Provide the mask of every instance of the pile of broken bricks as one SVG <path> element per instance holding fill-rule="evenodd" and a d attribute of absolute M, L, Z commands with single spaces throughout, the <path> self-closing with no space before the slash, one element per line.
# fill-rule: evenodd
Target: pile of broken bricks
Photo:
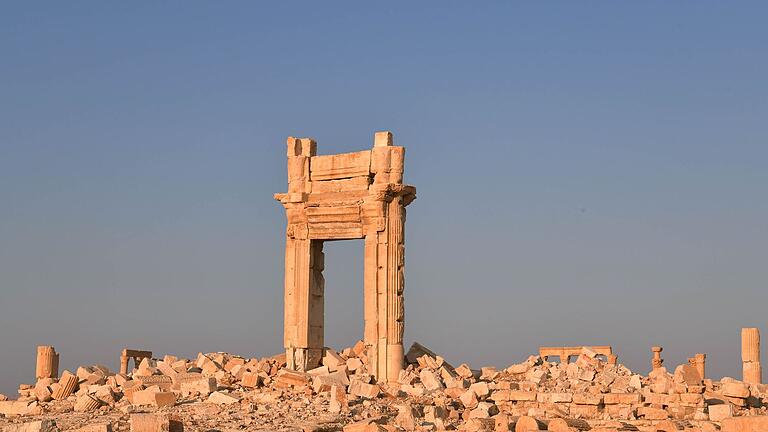
<path fill-rule="evenodd" d="M 3 432 L 34 432 L 68 430 L 87 432 L 131 431 L 136 432 L 234 430 L 286 430 L 359 432 L 459 430 L 464 431 L 520 431 L 539 430 L 562 431 L 733 431 L 768 430 L 768 385 L 744 383 L 727 377 L 719 381 L 703 379 L 695 367 L 685 363 L 670 373 L 661 366 L 644 377 L 619 364 L 609 364 L 585 346 L 574 363 L 550 363 L 537 355 L 501 370 L 491 367 L 473 369 L 465 364 L 454 367 L 425 347 L 415 343 L 406 355 L 406 366 L 395 383 L 378 383 L 368 371 L 365 345 L 361 342 L 340 352 L 325 349 L 321 367 L 302 372 L 285 369 L 285 355 L 249 359 L 225 353 L 199 354 L 194 361 L 167 355 L 161 359 L 143 358 L 133 370 L 118 374 L 101 365 L 81 366 L 73 373 L 65 371 L 57 378 L 40 378 L 35 385 L 20 385 L 18 400 L 9 400 L 0 394 L 0 426 Z"/>

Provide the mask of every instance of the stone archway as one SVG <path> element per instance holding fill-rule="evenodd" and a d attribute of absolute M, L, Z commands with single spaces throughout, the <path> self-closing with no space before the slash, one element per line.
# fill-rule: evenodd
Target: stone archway
<path fill-rule="evenodd" d="M 372 149 L 354 153 L 316 156 L 316 142 L 308 138 L 288 138 L 288 192 L 275 194 L 275 198 L 285 207 L 287 220 L 286 239 L 285 280 L 284 344 L 288 369 L 307 370 L 320 365 L 324 347 L 324 265 L 323 242 L 332 240 L 365 239 L 364 274 L 364 335 L 369 371 L 380 381 L 396 381 L 403 367 L 404 289 L 404 241 L 405 207 L 415 199 L 415 187 L 403 183 L 404 147 L 393 146 L 391 132 L 376 132 Z"/>

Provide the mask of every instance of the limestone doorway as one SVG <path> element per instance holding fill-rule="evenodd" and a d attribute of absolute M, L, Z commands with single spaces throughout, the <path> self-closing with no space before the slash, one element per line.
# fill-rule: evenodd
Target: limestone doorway
<path fill-rule="evenodd" d="M 364 335 L 369 371 L 379 381 L 396 381 L 403 367 L 404 291 L 404 243 L 405 207 L 415 199 L 415 187 L 403 183 L 404 147 L 393 146 L 391 132 L 376 132 L 373 149 L 360 152 L 316 156 L 316 142 L 307 138 L 288 138 L 288 192 L 274 195 L 285 208 L 287 221 L 285 254 L 284 339 L 287 367 L 298 370 L 308 370 L 319 365 L 324 350 L 324 277 L 325 259 L 323 247 L 325 241 L 364 239 Z"/>

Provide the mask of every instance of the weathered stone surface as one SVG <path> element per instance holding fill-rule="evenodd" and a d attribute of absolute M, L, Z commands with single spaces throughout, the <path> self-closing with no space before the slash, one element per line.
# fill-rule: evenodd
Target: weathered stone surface
<path fill-rule="evenodd" d="M 324 347 L 324 282 L 323 273 L 324 265 L 323 242 L 327 240 L 365 239 L 364 322 L 364 346 L 368 364 L 368 372 L 380 382 L 396 382 L 403 367 L 404 350 L 403 345 L 404 314 L 403 287 L 405 207 L 415 198 L 415 187 L 403 184 L 404 148 L 393 146 L 391 132 L 376 132 L 373 149 L 354 153 L 318 156 L 316 143 L 312 139 L 288 137 L 287 144 L 288 191 L 274 196 L 285 208 L 287 221 L 285 266 L 286 270 L 285 285 L 284 344 L 288 369 L 306 371 L 315 368 L 321 363 L 336 370 L 340 364 Z M 356 350 L 356 357 L 363 353 Z"/>
<path fill-rule="evenodd" d="M 71 395 L 77 389 L 78 385 L 78 378 L 74 375 L 67 371 L 65 371 L 57 384 L 58 384 L 52 395 L 53 399 L 60 400 L 64 399 Z"/>
<path fill-rule="evenodd" d="M 183 432 L 183 424 L 178 420 L 168 415 L 160 414 L 139 413 L 130 415 L 130 432 Z"/>
<path fill-rule="evenodd" d="M 717 422 L 721 421 L 726 418 L 733 417 L 733 405 L 726 403 L 725 404 L 713 405 L 708 406 L 709 420 Z"/>
<path fill-rule="evenodd" d="M 239 398 L 217 391 L 215 391 L 209 395 L 205 402 L 223 405 L 228 405 L 237 403 L 241 400 Z"/>
<path fill-rule="evenodd" d="M 515 432 L 527 432 L 543 430 L 542 426 L 535 418 L 527 416 L 522 416 L 517 419 L 515 426 Z"/>
<path fill-rule="evenodd" d="M 734 381 L 730 382 L 724 382 L 722 385 L 722 394 L 725 396 L 744 399 L 748 398 L 750 394 L 749 386 L 741 382 Z"/>
<path fill-rule="evenodd" d="M 380 393 L 380 389 L 378 385 L 365 383 L 359 380 L 353 379 L 350 383 L 348 391 L 351 394 L 361 397 L 365 398 L 370 399 L 376 398 Z"/>
<path fill-rule="evenodd" d="M 42 420 L 27 422 L 19 424 L 12 424 L 4 426 L 2 430 L 4 432 L 60 432 L 54 420 L 46 419 L 48 420 Z"/>
<path fill-rule="evenodd" d="M 768 431 L 768 416 L 751 416 L 747 417 L 733 417 L 724 419 L 721 424 L 722 432 L 759 432 Z"/>
<path fill-rule="evenodd" d="M 89 424 L 79 428 L 73 432 L 112 432 L 113 429 L 111 423 L 95 423 L 93 424 Z"/>
<path fill-rule="evenodd" d="M 79 396 L 74 406 L 74 410 L 77 412 L 86 412 L 95 410 L 99 408 L 102 404 L 101 400 L 89 394 L 84 394 Z"/>
<path fill-rule="evenodd" d="M 31 405 L 31 401 L 22 401 L 9 400 L 5 401 L 0 401 L 0 413 L 7 416 L 11 416 L 24 415 L 27 411 Z"/>
<path fill-rule="evenodd" d="M 135 392 L 132 399 L 132 404 L 137 405 L 148 405 L 157 407 L 172 406 L 176 404 L 176 397 L 174 393 L 160 391 L 159 388 L 154 388 L 150 389 L 147 389 Z"/>

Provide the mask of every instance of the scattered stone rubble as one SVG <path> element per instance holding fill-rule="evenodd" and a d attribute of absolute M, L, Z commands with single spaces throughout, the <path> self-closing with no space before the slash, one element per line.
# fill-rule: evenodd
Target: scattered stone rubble
<path fill-rule="evenodd" d="M 637 375 L 622 365 L 602 361 L 596 352 L 585 346 L 573 362 L 551 363 L 536 355 L 502 370 L 487 366 L 478 370 L 464 364 L 455 367 L 423 346 L 415 343 L 405 356 L 405 366 L 396 383 L 377 383 L 370 372 L 364 342 L 340 351 L 325 349 L 320 367 L 304 372 L 286 369 L 285 354 L 257 359 L 222 353 L 199 354 L 193 361 L 168 355 L 160 359 L 144 357 L 130 373 L 114 373 L 102 365 L 81 366 L 73 373 L 65 370 L 59 378 L 40 378 L 35 385 L 21 384 L 17 401 L 0 397 L 0 426 L 3 432 L 54 432 L 62 429 L 83 432 L 149 432 L 231 430 L 300 430 L 310 432 L 341 431 L 345 432 L 458 430 L 467 432 L 548 430 L 553 431 L 737 431 L 768 430 L 768 385 L 745 383 L 728 377 L 721 380 L 702 379 L 695 365 L 681 364 L 671 373 L 661 366 L 647 376 Z"/>

